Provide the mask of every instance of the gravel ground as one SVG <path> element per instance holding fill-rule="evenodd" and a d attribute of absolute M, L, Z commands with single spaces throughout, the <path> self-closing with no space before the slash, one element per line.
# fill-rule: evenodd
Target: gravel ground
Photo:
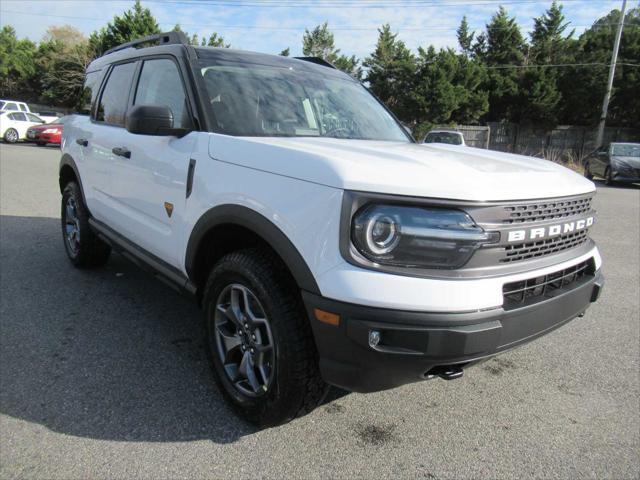
<path fill-rule="evenodd" d="M 596 205 L 600 220 L 592 231 L 604 258 L 607 282 L 603 296 L 587 313 L 552 334 L 467 371 L 461 380 L 424 382 L 377 394 L 351 394 L 332 401 L 308 416 L 281 427 L 260 431 L 233 416 L 213 383 L 203 351 L 201 317 L 196 307 L 116 254 L 104 269 L 88 272 L 74 270 L 66 259 L 59 232 L 58 149 L 0 145 L 0 478 L 202 478 L 206 477 L 373 478 L 377 477 L 446 478 L 638 478 L 640 470 L 640 287 L 640 189 L 598 186 Z"/>

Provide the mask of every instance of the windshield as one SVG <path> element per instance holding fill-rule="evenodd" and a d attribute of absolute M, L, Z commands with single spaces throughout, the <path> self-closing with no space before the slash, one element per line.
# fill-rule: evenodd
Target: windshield
<path fill-rule="evenodd" d="M 615 156 L 636 157 L 640 157 L 640 144 L 612 144 L 612 155 Z"/>
<path fill-rule="evenodd" d="M 446 132 L 430 132 L 426 137 L 424 143 L 442 143 L 456 145 L 462 145 L 462 140 L 460 135 L 456 133 Z"/>
<path fill-rule="evenodd" d="M 295 71 L 290 68 L 257 65 L 235 66 L 208 65 L 203 64 L 201 70 L 209 97 L 209 103 L 217 124 L 216 132 L 236 136 L 259 136 L 322 137 L 410 142 L 409 138 L 394 119 L 362 85 L 346 78 L 318 76 L 315 72 Z"/>

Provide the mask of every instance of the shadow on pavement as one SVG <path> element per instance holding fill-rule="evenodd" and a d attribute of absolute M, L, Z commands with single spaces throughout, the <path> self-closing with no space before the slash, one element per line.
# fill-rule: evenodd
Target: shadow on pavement
<path fill-rule="evenodd" d="M 106 267 L 91 271 L 73 269 L 65 256 L 58 219 L 9 216 L 1 216 L 0 225 L 0 412 L 12 417 L 38 423 L 56 432 L 95 439 L 162 442 L 204 439 L 226 444 L 257 430 L 241 420 L 225 403 L 213 381 L 204 350 L 201 314 L 195 305 L 117 255 L 113 255 Z"/>

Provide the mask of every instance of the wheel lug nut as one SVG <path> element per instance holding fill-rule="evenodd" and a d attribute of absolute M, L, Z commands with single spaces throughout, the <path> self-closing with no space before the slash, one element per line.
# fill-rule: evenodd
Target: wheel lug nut
<path fill-rule="evenodd" d="M 251 338 L 255 341 L 256 340 L 256 336 L 254 333 Z"/>
<path fill-rule="evenodd" d="M 255 351 L 252 347 L 250 350 L 251 355 L 252 354 L 256 353 L 255 352 Z"/>

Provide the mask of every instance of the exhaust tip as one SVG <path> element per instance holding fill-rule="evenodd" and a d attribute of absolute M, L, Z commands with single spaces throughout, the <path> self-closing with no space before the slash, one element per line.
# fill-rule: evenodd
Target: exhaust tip
<path fill-rule="evenodd" d="M 427 379 L 432 379 L 438 377 L 448 381 L 458 379 L 463 376 L 464 372 L 461 366 L 457 365 L 447 365 L 443 366 L 437 366 L 431 369 L 425 373 L 424 378 Z"/>

